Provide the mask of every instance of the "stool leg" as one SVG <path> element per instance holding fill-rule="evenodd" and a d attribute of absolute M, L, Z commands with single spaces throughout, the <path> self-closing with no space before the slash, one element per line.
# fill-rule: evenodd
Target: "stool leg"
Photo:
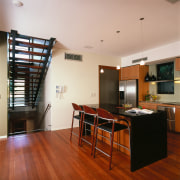
<path fill-rule="evenodd" d="M 81 132 L 82 128 L 82 118 L 83 116 L 81 112 L 80 124 L 79 131 L 79 136 L 78 145 L 80 145 Z"/>
<path fill-rule="evenodd" d="M 111 140 L 110 151 L 110 155 L 109 166 L 109 170 L 111 170 L 112 154 L 113 149 L 113 145 L 114 131 L 114 121 L 112 127 Z"/>
<path fill-rule="evenodd" d="M 132 129 L 128 128 L 129 132 L 129 144 L 130 156 L 131 158 L 131 130 Z"/>
<path fill-rule="evenodd" d="M 82 137 L 84 126 L 84 122 L 85 114 L 83 114 L 83 117 L 81 127 L 81 131 L 80 135 L 81 133 L 80 138 L 80 147 L 82 144 Z"/>
<path fill-rule="evenodd" d="M 95 158 L 96 147 L 97 141 L 98 128 L 96 127 L 95 137 L 94 144 L 93 157 Z"/>
<path fill-rule="evenodd" d="M 74 112 L 73 110 L 72 123 L 71 128 L 70 141 L 72 140 L 72 133 L 73 129 L 74 117 Z"/>
<path fill-rule="evenodd" d="M 93 155 L 94 145 L 94 137 L 95 133 L 96 121 L 96 117 L 94 117 L 94 126 L 93 131 L 92 142 L 91 155 Z"/>

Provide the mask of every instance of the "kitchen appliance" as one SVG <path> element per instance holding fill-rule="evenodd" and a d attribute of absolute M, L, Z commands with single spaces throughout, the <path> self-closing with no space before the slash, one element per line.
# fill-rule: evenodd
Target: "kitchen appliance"
<path fill-rule="evenodd" d="M 123 81 L 119 81 L 119 105 L 122 106 L 125 104 L 132 104 L 132 107 L 137 107 L 138 105 L 138 80 L 121 80 Z"/>
<path fill-rule="evenodd" d="M 170 132 L 175 132 L 175 107 L 160 106 L 157 106 L 157 110 L 166 111 L 167 117 L 167 130 Z"/>

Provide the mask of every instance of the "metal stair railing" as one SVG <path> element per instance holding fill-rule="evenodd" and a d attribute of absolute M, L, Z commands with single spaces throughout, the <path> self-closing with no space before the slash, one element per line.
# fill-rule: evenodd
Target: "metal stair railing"
<path fill-rule="evenodd" d="M 55 42 L 55 38 L 50 38 L 50 40 L 44 39 L 18 34 L 17 31 L 11 30 L 11 33 L 9 35 L 9 76 L 10 98 L 10 105 L 13 110 L 18 103 L 17 93 L 24 94 L 24 105 L 28 105 L 27 101 L 31 101 L 32 109 L 37 103 L 37 98 L 42 82 L 46 75 L 51 59 L 51 51 L 53 46 Z M 24 81 L 18 89 L 17 85 L 18 81 Z"/>

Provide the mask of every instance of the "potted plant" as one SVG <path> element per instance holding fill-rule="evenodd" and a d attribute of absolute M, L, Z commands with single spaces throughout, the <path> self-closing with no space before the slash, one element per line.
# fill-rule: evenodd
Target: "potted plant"
<path fill-rule="evenodd" d="M 145 93 L 145 101 L 149 101 L 150 99 L 150 95 L 148 90 L 146 95 Z"/>

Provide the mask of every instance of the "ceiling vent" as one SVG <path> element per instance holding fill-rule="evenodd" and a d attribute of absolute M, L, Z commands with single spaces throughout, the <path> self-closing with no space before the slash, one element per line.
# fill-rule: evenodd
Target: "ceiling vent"
<path fill-rule="evenodd" d="M 82 55 L 73 54 L 65 53 L 65 59 L 68 60 L 82 61 Z"/>
<path fill-rule="evenodd" d="M 175 3 L 179 1 L 180 1 L 180 0 L 165 0 L 171 3 Z"/>
<path fill-rule="evenodd" d="M 132 60 L 132 63 L 137 63 L 143 61 L 141 60 L 145 61 L 149 59 L 146 57 L 142 57 L 144 58 L 140 58 L 138 59 Z"/>

